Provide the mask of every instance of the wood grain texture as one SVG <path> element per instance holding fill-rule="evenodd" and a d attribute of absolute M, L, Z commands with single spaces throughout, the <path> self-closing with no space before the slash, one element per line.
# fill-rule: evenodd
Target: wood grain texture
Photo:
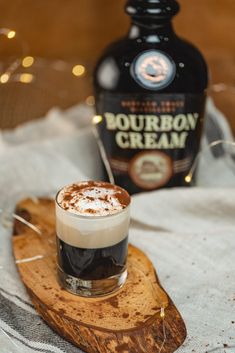
<path fill-rule="evenodd" d="M 167 339 L 160 353 L 172 353 L 182 344 L 186 336 L 186 329 L 183 321 L 179 313 L 166 293 L 162 288 L 152 264 L 145 254 L 138 249 L 130 245 L 128 261 L 128 278 L 126 283 L 119 291 L 108 296 L 97 298 L 84 298 L 73 295 L 61 289 L 56 278 L 56 267 L 54 202 L 47 199 L 40 199 L 37 204 L 28 199 L 19 204 L 16 211 L 19 215 L 37 226 L 42 232 L 41 236 L 36 233 L 21 223 L 16 221 L 14 229 L 13 248 L 16 261 L 40 255 L 44 255 L 43 259 L 17 264 L 21 277 L 38 312 L 47 323 L 64 338 L 89 353 L 147 353 L 159 352 L 164 340 L 163 323 L 165 326 Z M 160 308 L 165 308 L 165 320 L 160 317 Z"/>

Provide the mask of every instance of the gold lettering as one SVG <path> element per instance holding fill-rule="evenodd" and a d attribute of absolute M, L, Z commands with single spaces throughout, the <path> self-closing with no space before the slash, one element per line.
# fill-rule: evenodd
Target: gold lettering
<path fill-rule="evenodd" d="M 167 133 L 164 133 L 160 136 L 157 146 L 159 149 L 167 149 L 171 148 L 171 146 L 169 142 L 169 139 Z"/>
<path fill-rule="evenodd" d="M 135 131 L 140 131 L 144 130 L 144 116 L 142 115 L 137 115 L 139 116 L 132 114 L 134 115 L 129 115 L 130 121 L 131 129 Z"/>
<path fill-rule="evenodd" d="M 190 113 L 186 115 L 182 114 L 179 114 L 175 116 L 169 115 L 161 115 L 159 116 L 155 115 L 117 114 L 117 115 L 107 112 L 104 114 L 107 130 L 118 130 L 115 137 L 117 145 L 121 148 L 126 149 L 181 149 L 185 148 L 189 134 L 188 131 L 196 129 L 199 117 L 199 113 Z"/>
<path fill-rule="evenodd" d="M 129 148 L 128 133 L 124 132 L 118 132 L 116 135 L 116 142 L 118 146 L 124 149 L 125 149 Z"/>
<path fill-rule="evenodd" d="M 145 118 L 145 129 L 143 130 L 150 132 L 154 131 L 158 131 L 160 130 L 159 123 L 159 117 L 154 115 L 146 115 Z"/>
<path fill-rule="evenodd" d="M 158 147 L 157 142 L 156 144 L 157 134 L 155 133 L 144 133 L 145 144 L 145 148 L 148 149 L 153 149 Z"/>
<path fill-rule="evenodd" d="M 189 130 L 189 126 L 188 125 L 186 116 L 182 114 L 178 114 L 180 115 L 175 116 L 173 120 L 173 127 L 175 131 L 178 131 Z"/>
<path fill-rule="evenodd" d="M 161 131 L 171 131 L 173 126 L 173 116 L 169 115 L 162 115 L 161 118 Z"/>
<path fill-rule="evenodd" d="M 115 120 L 115 115 L 112 113 L 108 113 L 108 112 L 104 114 L 106 121 L 106 126 L 108 130 L 115 130 L 117 129 L 115 121 L 116 119 Z"/>
<path fill-rule="evenodd" d="M 142 141 L 142 135 L 139 133 L 135 133 L 131 132 L 129 133 L 130 141 L 130 148 L 135 149 L 141 149 L 145 147 Z"/>
<path fill-rule="evenodd" d="M 196 114 L 188 114 L 188 120 L 191 130 L 195 130 L 196 129 L 197 121 L 199 117 L 198 113 L 194 113 Z"/>
<path fill-rule="evenodd" d="M 118 114 L 116 117 L 116 123 L 117 129 L 122 131 L 126 131 L 130 129 L 130 123 L 127 115 L 123 114 Z"/>
<path fill-rule="evenodd" d="M 180 133 L 172 132 L 171 135 L 171 147 L 172 149 L 177 148 L 181 149 L 185 147 L 186 143 L 186 140 L 188 136 L 188 132 L 184 132 Z"/>

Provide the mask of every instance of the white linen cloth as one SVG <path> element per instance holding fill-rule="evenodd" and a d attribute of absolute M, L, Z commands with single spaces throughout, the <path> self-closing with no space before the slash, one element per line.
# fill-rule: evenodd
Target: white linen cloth
<path fill-rule="evenodd" d="M 184 318 L 187 328 L 188 336 L 183 346 L 178 349 L 179 353 L 235 352 L 235 258 L 234 254 L 235 242 L 235 164 L 232 153 L 228 154 L 221 146 L 215 151 L 205 151 L 200 161 L 198 188 L 179 188 L 140 194 L 133 197 L 130 239 L 133 244 L 143 249 L 153 262 L 156 268 L 161 282 Z M 18 275 L 12 254 L 11 243 L 11 223 L 5 223 L 6 212 L 12 212 L 17 201 L 21 198 L 34 195 L 54 195 L 58 189 L 68 183 L 81 180 L 102 178 L 98 149 L 90 127 L 92 111 L 80 105 L 64 112 L 53 108 L 46 118 L 26 124 L 14 130 L 0 133 L 0 207 L 3 211 L 0 227 L 0 353 L 27 352 L 60 352 L 72 353 L 81 351 L 65 341 L 53 332 L 39 317 L 32 306 Z M 203 140 L 204 149 L 215 138 L 232 140 L 232 136 L 224 118 L 210 100 L 208 104 L 206 131 Z"/>

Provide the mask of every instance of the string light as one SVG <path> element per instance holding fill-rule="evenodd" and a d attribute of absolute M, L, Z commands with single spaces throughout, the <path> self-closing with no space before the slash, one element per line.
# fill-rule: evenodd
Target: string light
<path fill-rule="evenodd" d="M 73 75 L 79 77 L 79 76 L 83 76 L 84 75 L 86 70 L 84 66 L 79 64 L 80 65 L 75 65 L 72 69 L 72 71 Z"/>
<path fill-rule="evenodd" d="M 86 104 L 89 106 L 94 106 L 95 104 L 95 100 L 94 96 L 88 96 L 86 99 Z"/>
<path fill-rule="evenodd" d="M 162 308 L 161 307 L 160 316 L 162 319 L 165 318 L 165 310 L 166 309 Z"/>
<path fill-rule="evenodd" d="M 42 234 L 40 230 L 40 229 L 31 223 L 26 220 L 20 216 L 14 213 L 13 212 L 11 216 L 15 219 L 22 223 L 30 228 L 38 234 L 40 235 Z M 0 214 L 5 217 L 6 215 L 4 211 L 2 210 L 4 209 L 0 209 Z M 3 220 L 1 219 L 0 219 L 1 222 Z"/>
<path fill-rule="evenodd" d="M 5 73 L 0 76 L 0 83 L 3 84 L 8 83 L 11 79 L 11 82 L 18 82 L 27 84 L 32 82 L 34 79 L 34 75 L 28 73 L 24 73 L 16 75 L 10 75 L 9 73 Z"/>
<path fill-rule="evenodd" d="M 164 347 L 167 340 L 166 330 L 165 321 L 165 311 L 164 307 L 162 307 L 160 312 L 160 316 L 162 320 L 162 324 L 163 336 L 163 341 L 158 353 L 161 353 Z"/>
<path fill-rule="evenodd" d="M 98 124 L 102 121 L 102 117 L 103 116 L 97 115 L 93 117 L 92 122 L 94 125 Z"/>
<path fill-rule="evenodd" d="M 228 85 L 224 83 L 215 83 L 217 84 L 213 84 L 210 88 L 209 86 L 209 90 L 212 92 L 219 93 L 227 91 L 231 91 L 229 92 L 234 93 L 235 91 L 235 86 L 233 85 Z"/>
<path fill-rule="evenodd" d="M 192 180 L 192 175 L 188 174 L 185 178 L 185 182 L 190 184 Z"/>
<path fill-rule="evenodd" d="M 27 68 L 33 65 L 34 61 L 34 58 L 31 56 L 28 56 L 24 57 L 22 61 L 22 66 L 26 68 Z"/>
<path fill-rule="evenodd" d="M 193 176 L 195 172 L 200 159 L 202 155 L 206 150 L 210 150 L 217 146 L 223 144 L 221 145 L 226 144 L 224 145 L 235 147 L 235 143 L 234 141 L 224 140 L 218 140 L 214 141 L 207 146 L 198 153 L 190 170 L 188 175 L 184 178 L 187 183 L 191 183 Z"/>
<path fill-rule="evenodd" d="M 0 79 L 0 83 L 3 84 L 9 82 L 12 77 L 12 75 L 17 69 L 20 65 L 21 61 L 20 59 L 16 59 L 15 61 L 11 63 L 9 67 L 7 68 L 5 72 L 1 74 Z M 16 37 L 16 32 L 17 31 L 6 28 L 0 28 L 0 35 L 4 35 L 10 40 Z M 23 53 L 24 53 L 26 49 L 26 45 L 20 39 L 18 35 L 17 38 L 21 46 L 22 52 Z"/>
<path fill-rule="evenodd" d="M 16 35 L 22 50 L 21 57 L 15 60 L 4 72 L 0 74 L 0 84 L 4 84 L 9 82 L 13 82 L 30 83 L 35 79 L 34 75 L 27 73 L 18 73 L 14 75 L 17 69 L 21 66 L 25 68 L 31 67 L 35 61 L 35 57 L 27 55 L 29 49 L 27 43 L 21 40 L 20 36 L 16 32 L 15 30 L 7 28 L 0 28 L 0 35 L 3 35 L 10 40 L 16 37 Z M 85 66 L 81 64 L 76 64 L 71 68 L 71 65 L 61 60 L 53 62 L 52 67 L 55 70 L 63 71 L 67 71 L 71 73 L 71 70 L 73 75 L 77 77 L 81 77 L 85 75 L 87 70 Z M 89 106 L 94 106 L 95 102 L 93 95 L 86 98 L 86 104 Z M 40 60 L 36 60 L 39 61 L 40 66 Z"/>
<path fill-rule="evenodd" d="M 7 73 L 5 73 L 1 75 L 0 78 L 0 82 L 3 84 L 7 83 L 9 80 L 10 79 L 10 75 Z"/>
<path fill-rule="evenodd" d="M 9 30 L 7 34 L 8 39 L 12 39 L 16 36 L 16 32 L 13 30 Z"/>
<path fill-rule="evenodd" d="M 42 255 L 36 255 L 36 256 L 29 258 L 25 258 L 20 260 L 16 260 L 15 263 L 17 264 L 26 263 L 42 259 L 46 256 Z"/>
<path fill-rule="evenodd" d="M 98 123 L 102 121 L 102 116 L 97 116 L 94 116 L 92 121 L 93 123 L 93 133 L 95 137 L 100 153 L 101 158 L 107 173 L 109 181 L 111 184 L 115 184 L 114 176 L 108 159 L 105 148 L 104 147 L 103 142 L 100 137 L 98 132 L 97 125 Z"/>
<path fill-rule="evenodd" d="M 19 77 L 19 81 L 22 83 L 31 83 L 33 81 L 34 77 L 32 74 L 26 73 L 22 73 L 24 74 L 20 74 Z"/>

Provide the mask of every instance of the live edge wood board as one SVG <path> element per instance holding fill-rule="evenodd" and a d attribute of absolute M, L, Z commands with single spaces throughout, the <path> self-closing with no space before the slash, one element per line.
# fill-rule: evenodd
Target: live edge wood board
<path fill-rule="evenodd" d="M 43 258 L 28 262 L 22 262 L 17 264 L 21 278 L 27 290 L 36 309 L 43 319 L 60 335 L 86 352 L 93 353 L 150 353 L 154 352 L 169 353 L 176 351 L 184 342 L 186 335 L 186 329 L 183 321 L 179 313 L 169 297 L 163 289 L 160 284 L 152 264 L 145 254 L 133 246 L 129 245 L 128 268 L 128 278 L 126 284 L 117 292 L 109 296 L 91 299 L 78 297 L 64 291 L 57 282 L 56 269 L 55 226 L 54 204 L 52 200 L 46 199 L 40 199 L 36 202 L 27 198 L 17 205 L 16 213 L 39 228 L 42 234 L 38 234 L 27 226 L 18 221 L 15 222 L 13 241 L 13 248 L 15 259 L 20 260 L 41 255 Z M 165 312 L 165 318 L 160 317 L 161 307 Z"/>

